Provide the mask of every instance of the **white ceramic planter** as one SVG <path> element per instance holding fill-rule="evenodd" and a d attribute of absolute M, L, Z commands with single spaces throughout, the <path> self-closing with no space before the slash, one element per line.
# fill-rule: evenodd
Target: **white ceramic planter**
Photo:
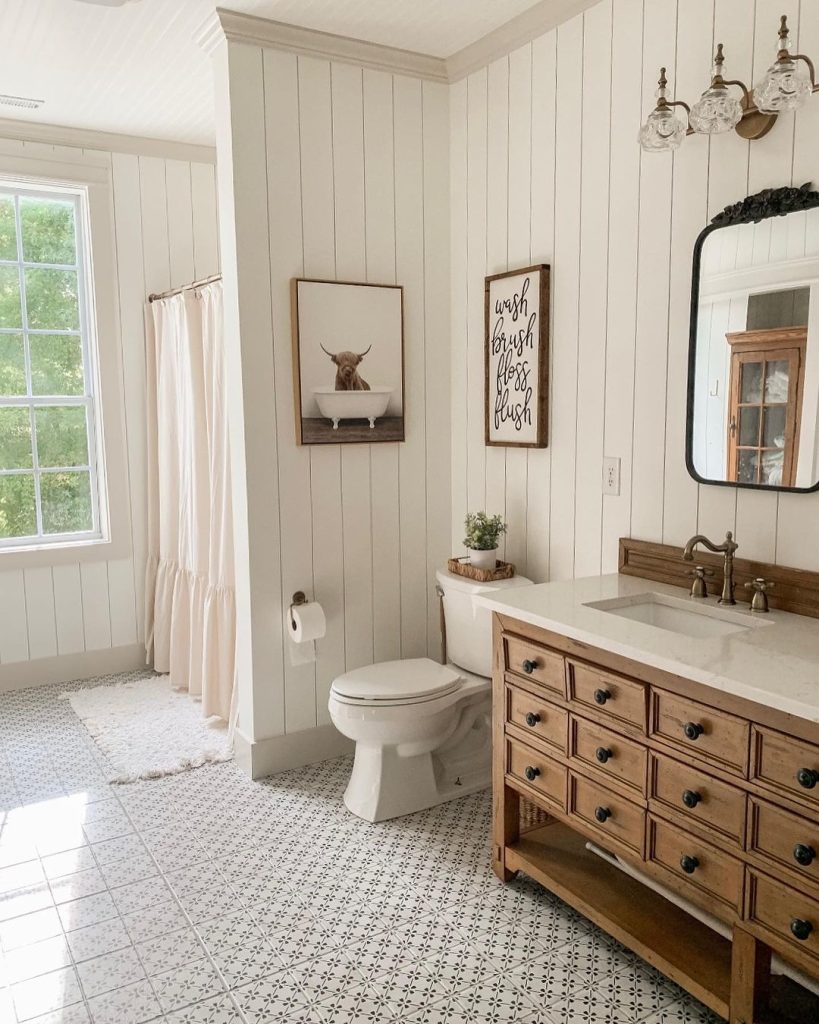
<path fill-rule="evenodd" d="M 494 570 L 496 566 L 497 556 L 497 548 L 488 550 L 469 549 L 469 560 L 471 565 L 479 569 L 490 570 Z"/>

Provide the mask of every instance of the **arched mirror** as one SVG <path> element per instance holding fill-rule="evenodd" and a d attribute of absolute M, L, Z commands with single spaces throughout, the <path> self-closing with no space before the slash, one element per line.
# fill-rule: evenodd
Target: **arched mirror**
<path fill-rule="evenodd" d="M 699 235 L 694 252 L 688 392 L 687 463 L 690 473 L 700 482 L 781 490 L 809 491 L 819 489 L 819 194 L 808 186 L 767 190 L 726 209 Z"/>

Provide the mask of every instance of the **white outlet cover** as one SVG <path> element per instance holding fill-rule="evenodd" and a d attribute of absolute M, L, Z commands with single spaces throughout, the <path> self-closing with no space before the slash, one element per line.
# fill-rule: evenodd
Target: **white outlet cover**
<path fill-rule="evenodd" d="M 620 492 L 620 463 L 621 461 L 619 457 L 604 457 L 603 461 L 602 490 L 604 494 L 615 496 L 619 496 Z"/>

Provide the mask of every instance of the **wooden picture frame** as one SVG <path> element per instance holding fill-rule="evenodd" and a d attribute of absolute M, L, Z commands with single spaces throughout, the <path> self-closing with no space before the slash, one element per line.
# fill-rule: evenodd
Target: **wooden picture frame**
<path fill-rule="evenodd" d="M 291 311 L 295 431 L 298 445 L 402 442 L 405 438 L 404 338 L 403 286 L 294 277 L 291 281 Z"/>
<path fill-rule="evenodd" d="M 526 448 L 544 448 L 548 446 L 550 265 L 540 264 L 485 277 L 485 445 L 492 446 Z"/>

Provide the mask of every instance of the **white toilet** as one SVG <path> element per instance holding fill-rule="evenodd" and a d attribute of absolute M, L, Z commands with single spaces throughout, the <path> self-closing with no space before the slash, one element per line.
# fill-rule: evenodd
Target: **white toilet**
<path fill-rule="evenodd" d="M 349 810 L 372 823 L 411 813 L 490 786 L 491 776 L 491 676 L 492 654 L 491 611 L 475 604 L 475 597 L 494 590 L 531 585 L 531 581 L 522 577 L 490 583 L 478 583 L 443 570 L 436 573 L 444 608 L 448 665 L 442 665 L 427 658 L 383 662 L 351 671 L 337 678 L 332 684 L 329 701 L 330 718 L 341 733 L 356 742 L 354 766 L 344 799 Z"/>

